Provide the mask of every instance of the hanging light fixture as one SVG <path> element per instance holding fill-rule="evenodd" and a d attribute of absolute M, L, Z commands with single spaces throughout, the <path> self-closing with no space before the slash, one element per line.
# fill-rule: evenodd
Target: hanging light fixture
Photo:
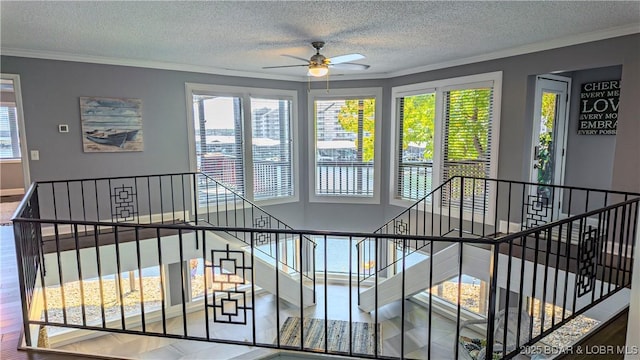
<path fill-rule="evenodd" d="M 313 63 L 309 65 L 308 72 L 309 75 L 315 77 L 321 77 L 327 75 L 329 71 L 328 64 L 313 64 Z"/>

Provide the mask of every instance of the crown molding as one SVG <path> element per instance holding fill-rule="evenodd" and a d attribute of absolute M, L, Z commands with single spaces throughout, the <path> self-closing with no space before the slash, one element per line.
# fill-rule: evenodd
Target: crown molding
<path fill-rule="evenodd" d="M 211 66 L 207 66 L 147 60 L 96 56 L 48 51 L 44 51 L 15 48 L 9 48 L 1 47 L 0 54 L 7 56 L 11 56 L 42 59 L 110 65 L 136 67 L 154 69 L 191 72 L 229 76 L 257 78 L 276 80 L 297 81 L 306 81 L 306 77 L 302 77 L 286 75 L 278 75 L 219 68 Z"/>
<path fill-rule="evenodd" d="M 332 81 L 382 79 L 402 76 L 468 64 L 520 55 L 563 47 L 622 36 L 640 33 L 640 24 L 632 24 L 623 26 L 535 43 L 499 51 L 470 57 L 391 72 L 356 74 L 334 75 Z M 326 81 L 325 78 L 310 79 L 306 76 L 279 75 L 256 72 L 241 71 L 207 66 L 145 60 L 96 56 L 47 51 L 0 47 L 0 55 L 11 56 L 66 61 L 146 68 L 155 69 L 180 71 L 239 77 L 302 82 L 315 82 Z"/>
<path fill-rule="evenodd" d="M 588 33 L 565 37 L 550 40 L 526 45 L 480 55 L 413 68 L 388 73 L 386 77 L 389 78 L 436 70 L 451 67 L 492 60 L 531 53 L 569 46 L 633 34 L 640 33 L 640 24 L 632 24 Z"/>

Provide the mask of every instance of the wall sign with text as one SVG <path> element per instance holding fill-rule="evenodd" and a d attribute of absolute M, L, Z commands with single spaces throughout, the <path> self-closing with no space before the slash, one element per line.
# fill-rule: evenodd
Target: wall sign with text
<path fill-rule="evenodd" d="M 620 80 L 610 80 L 608 81 L 602 81 L 585 83 L 581 85 L 579 124 L 578 135 L 616 135 L 620 89 Z"/>

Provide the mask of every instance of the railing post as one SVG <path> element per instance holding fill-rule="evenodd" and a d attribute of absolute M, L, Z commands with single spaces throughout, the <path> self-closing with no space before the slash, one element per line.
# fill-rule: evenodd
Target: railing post
<path fill-rule="evenodd" d="M 303 282 L 304 278 L 302 270 L 302 266 L 299 267 L 300 281 L 300 289 L 299 287 L 300 293 L 300 349 L 304 351 L 304 339 L 305 341 L 304 334 L 304 286 Z M 300 245 L 298 246 L 299 250 L 299 254 L 300 262 L 302 262 L 303 252 L 302 245 L 302 241 L 300 241 Z M 302 240 L 302 233 L 297 233 L 298 237 Z"/>
<path fill-rule="evenodd" d="M 460 196 L 459 223 L 459 237 L 462 237 L 463 233 L 463 229 L 464 203 L 464 190 L 465 192 L 464 185 L 464 177 L 460 177 L 460 188 L 461 188 L 460 192 Z M 471 220 L 473 223 L 473 218 Z"/>
<path fill-rule="evenodd" d="M 199 204 L 198 191 L 197 177 L 198 175 L 197 173 L 193 173 L 192 179 L 193 183 L 193 200 L 192 206 L 194 210 L 194 221 L 197 226 L 198 224 L 198 208 Z"/>
<path fill-rule="evenodd" d="M 357 274 L 357 302 L 359 306 L 360 304 L 360 282 L 361 284 L 360 277 L 360 271 L 359 269 L 361 261 L 360 248 L 360 244 L 364 242 L 359 242 L 355 244 L 356 248 L 356 252 L 357 258 L 356 264 Z M 326 257 L 326 252 L 325 254 L 325 259 Z M 365 241 L 367 240 L 362 240 Z"/>
<path fill-rule="evenodd" d="M 498 244 L 492 245 L 493 257 L 492 262 L 489 268 L 489 279 L 490 283 L 487 318 L 487 340 L 486 353 L 487 358 L 492 359 L 493 357 L 493 352 L 495 325 L 496 306 L 497 294 L 497 285 L 499 249 Z M 506 344 L 503 344 L 505 351 L 503 355 L 506 353 Z M 519 328 L 517 332 L 521 332 Z M 510 277 L 510 274 L 506 275 Z"/>

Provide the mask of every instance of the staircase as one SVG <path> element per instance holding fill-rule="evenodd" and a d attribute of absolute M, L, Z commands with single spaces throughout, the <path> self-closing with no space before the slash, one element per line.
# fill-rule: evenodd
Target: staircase
<path fill-rule="evenodd" d="M 590 317 L 604 322 L 627 304 L 633 239 L 622 233 L 623 229 L 635 233 L 640 195 L 610 191 L 475 178 L 453 177 L 357 244 L 360 265 L 358 269 L 359 309 L 372 313 L 387 305 L 408 300 L 449 280 L 461 281 L 463 275 L 488 283 L 489 292 L 484 300 L 488 304 L 486 324 L 508 303 L 514 314 L 522 313 L 532 325 L 515 346 L 532 345 L 581 314 L 588 312 Z M 511 326 L 506 322 L 485 329 L 488 342 L 498 341 L 492 332 L 521 325 L 513 320 Z M 457 322 L 472 319 L 463 314 L 459 300 L 455 317 Z M 421 253 L 424 258 L 416 263 L 408 264 L 407 256 Z M 605 300 L 607 307 L 595 307 Z M 555 315 L 544 315 L 553 308 Z M 560 204 L 558 208 L 552 208 L 552 204 Z"/>
<path fill-rule="evenodd" d="M 195 225 L 202 224 L 219 227 L 250 227 L 256 229 L 255 233 L 231 231 L 207 231 L 214 239 L 218 239 L 230 244 L 234 248 L 243 250 L 250 261 L 252 248 L 255 253 L 254 268 L 256 276 L 255 283 L 263 289 L 273 294 L 279 293 L 281 298 L 296 306 L 300 306 L 300 282 L 302 282 L 304 306 L 309 306 L 315 304 L 315 252 L 316 244 L 309 237 L 286 234 L 282 236 L 270 234 L 270 230 L 278 229 L 293 230 L 292 228 L 228 187 L 204 173 L 198 173 L 198 180 L 200 188 L 205 188 L 207 194 L 212 193 L 217 195 L 199 199 L 199 207 L 208 209 L 206 213 L 195 221 Z M 305 260 L 291 261 L 284 253 L 294 253 Z M 272 274 L 278 267 L 278 281 Z"/>

